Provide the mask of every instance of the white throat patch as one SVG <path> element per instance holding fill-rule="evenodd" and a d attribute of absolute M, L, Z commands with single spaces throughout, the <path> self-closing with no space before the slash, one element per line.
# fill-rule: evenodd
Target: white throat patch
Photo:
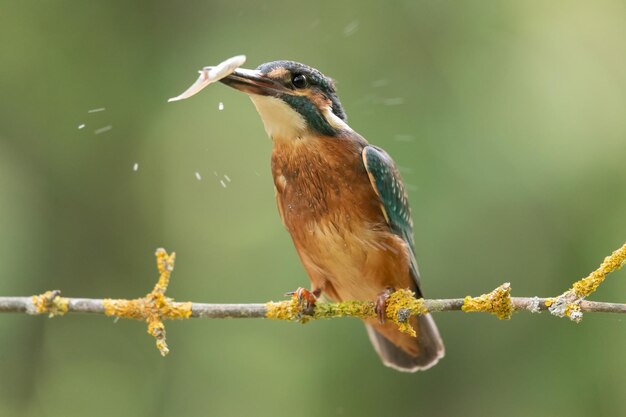
<path fill-rule="evenodd" d="M 289 140 L 302 136 L 307 128 L 306 122 L 302 115 L 301 115 L 280 99 L 271 96 L 249 95 L 262 119 L 266 131 L 269 136 L 275 140 L 279 138 Z"/>

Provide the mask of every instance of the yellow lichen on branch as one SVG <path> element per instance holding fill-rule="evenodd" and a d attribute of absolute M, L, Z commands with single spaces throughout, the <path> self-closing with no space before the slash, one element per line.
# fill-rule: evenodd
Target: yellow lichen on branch
<path fill-rule="evenodd" d="M 574 283 L 571 289 L 577 297 L 586 297 L 593 293 L 605 279 L 606 275 L 616 270 L 621 268 L 626 261 L 626 242 L 622 247 L 615 251 L 609 256 L 606 257 L 598 269 L 594 271 L 586 277 Z"/>
<path fill-rule="evenodd" d="M 346 302 L 332 303 L 320 303 L 316 304 L 314 314 L 315 318 L 353 317 L 362 318 L 362 319 L 376 317 L 374 302 L 350 301 L 344 301 Z"/>
<path fill-rule="evenodd" d="M 414 337 L 416 337 L 415 329 L 411 326 L 409 319 L 411 316 L 425 314 L 428 312 L 424 305 L 423 299 L 416 299 L 414 293 L 407 289 L 402 289 L 396 291 L 390 295 L 386 302 L 386 316 L 388 320 L 393 321 L 401 332 L 408 334 Z"/>
<path fill-rule="evenodd" d="M 510 294 L 510 283 L 505 283 L 487 294 L 484 294 L 478 297 L 473 297 L 469 296 L 465 297 L 462 310 L 466 312 L 488 312 L 495 315 L 500 319 L 510 319 L 512 315 L 513 311 Z"/>
<path fill-rule="evenodd" d="M 169 351 L 166 341 L 166 333 L 163 319 L 188 319 L 192 314 L 191 302 L 181 303 L 175 303 L 172 299 L 165 296 L 171 273 L 174 269 L 175 253 L 168 255 L 164 249 L 158 249 L 156 253 L 158 270 L 160 275 L 157 283 L 152 291 L 142 298 L 131 300 L 117 300 L 107 299 L 103 301 L 105 315 L 116 317 L 147 320 L 148 326 L 148 333 L 156 338 L 156 343 L 161 355 L 165 356 Z"/>
<path fill-rule="evenodd" d="M 363 301 L 349 301 L 334 303 L 316 303 L 314 307 L 311 311 L 307 311 L 301 300 L 299 300 L 297 294 L 294 294 L 291 299 L 280 302 L 270 302 L 265 304 L 267 309 L 266 318 L 279 320 L 296 321 L 305 323 L 311 320 L 318 319 L 344 317 L 355 317 L 363 319 L 376 317 L 376 315 L 373 302 Z"/>
<path fill-rule="evenodd" d="M 131 300 L 123 299 L 103 299 L 104 313 L 106 315 L 120 318 L 144 320 L 147 316 L 146 311 L 148 307 L 144 298 L 140 298 Z"/>
<path fill-rule="evenodd" d="M 597 290 L 609 273 L 621 268 L 626 261 L 626 242 L 621 247 L 605 258 L 600 266 L 586 277 L 574 283 L 571 288 L 559 296 L 546 302 L 550 312 L 554 315 L 560 317 L 567 317 L 576 322 L 581 322 L 583 315 L 580 306 L 582 300 Z"/>
<path fill-rule="evenodd" d="M 160 275 L 158 281 L 153 290 L 151 294 L 155 294 L 157 293 L 164 294 L 166 291 L 169 284 L 170 277 L 174 267 L 176 255 L 174 251 L 169 256 L 167 252 L 162 248 L 157 249 L 155 254 L 156 258 L 158 271 Z"/>
<path fill-rule="evenodd" d="M 374 301 L 347 301 L 335 303 L 316 302 L 311 294 L 300 289 L 288 300 L 263 304 L 193 304 L 189 302 L 176 302 L 165 296 L 174 266 L 175 254 L 168 254 L 164 249 L 157 249 L 156 254 L 159 279 L 152 291 L 144 297 L 135 299 L 108 299 L 66 298 L 60 296 L 60 291 L 56 290 L 28 297 L 0 297 L 0 312 L 24 312 L 28 314 L 47 314 L 51 317 L 63 315 L 69 312 L 96 313 L 121 318 L 145 320 L 148 325 L 148 333 L 155 338 L 157 347 L 162 355 L 167 355 L 166 333 L 163 321 L 167 319 L 186 319 L 192 317 L 210 317 L 214 318 L 237 317 L 263 317 L 304 323 L 314 319 L 342 317 L 354 317 L 368 320 L 380 318 Z M 398 290 L 390 294 L 385 303 L 384 319 L 396 324 L 401 331 L 415 335 L 409 320 L 412 316 L 443 311 L 488 312 L 502 319 L 509 319 L 513 312 L 525 310 L 536 313 L 547 307 L 551 314 L 560 317 L 567 317 L 576 322 L 581 320 L 584 312 L 626 313 L 626 304 L 583 301 L 585 297 L 594 292 L 609 273 L 619 269 L 626 261 L 626 244 L 605 259 L 598 269 L 579 281 L 575 282 L 570 289 L 557 297 L 547 298 L 510 297 L 510 284 L 506 283 L 489 293 L 476 297 L 467 296 L 463 299 L 417 299 L 411 290 Z"/>
<path fill-rule="evenodd" d="M 69 301 L 67 299 L 60 296 L 60 290 L 53 290 L 51 291 L 47 291 L 42 294 L 32 296 L 32 302 L 35 310 L 35 314 L 48 314 L 50 318 L 64 315 L 68 310 Z"/>
<path fill-rule="evenodd" d="M 295 294 L 290 298 L 292 299 L 279 302 L 273 302 L 273 301 L 266 303 L 267 312 L 266 314 L 266 318 L 272 319 L 292 321 L 299 321 L 306 322 L 303 317 L 303 308 L 296 295 Z"/>
<path fill-rule="evenodd" d="M 335 303 L 317 303 L 312 311 L 306 311 L 306 307 L 295 293 L 290 300 L 279 302 L 270 302 L 266 304 L 267 311 L 266 318 L 292 321 L 304 323 L 310 320 L 326 318 L 345 317 L 355 317 L 363 319 L 377 318 L 374 301 L 347 301 Z M 402 332 L 415 336 L 415 331 L 408 322 L 411 316 L 427 313 L 423 299 L 416 299 L 414 293 L 406 288 L 392 292 L 386 302 L 385 316 L 387 320 L 394 322 Z"/>

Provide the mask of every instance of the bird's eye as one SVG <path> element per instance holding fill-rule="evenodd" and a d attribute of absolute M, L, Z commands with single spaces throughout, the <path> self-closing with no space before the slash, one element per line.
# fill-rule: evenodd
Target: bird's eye
<path fill-rule="evenodd" d="M 308 86 L 308 81 L 305 75 L 301 74 L 294 74 L 292 78 L 292 83 L 296 88 L 300 89 L 304 88 Z"/>

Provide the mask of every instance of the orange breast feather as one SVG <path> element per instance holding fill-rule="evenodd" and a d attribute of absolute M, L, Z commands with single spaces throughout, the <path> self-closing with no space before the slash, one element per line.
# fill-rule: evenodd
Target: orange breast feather
<path fill-rule="evenodd" d="M 320 289 L 332 300 L 372 300 L 387 287 L 404 288 L 413 286 L 409 273 L 409 247 L 402 239 L 391 232 L 380 207 L 380 202 L 371 185 L 361 159 L 361 151 L 364 144 L 357 141 L 347 142 L 337 138 L 303 138 L 289 141 L 276 141 L 272 157 L 272 168 L 276 189 L 277 203 L 285 226 L 290 233 L 305 268 L 311 280 L 313 289 Z"/>

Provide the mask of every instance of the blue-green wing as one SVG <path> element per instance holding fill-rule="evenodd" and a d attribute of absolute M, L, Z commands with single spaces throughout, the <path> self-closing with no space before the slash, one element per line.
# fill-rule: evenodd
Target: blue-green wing
<path fill-rule="evenodd" d="M 415 257 L 413 234 L 413 226 L 407 194 L 399 172 L 393 160 L 383 149 L 371 145 L 364 148 L 362 154 L 363 161 L 373 188 L 381 201 L 381 208 L 392 231 L 406 241 L 411 250 L 411 273 L 416 285 L 417 295 L 421 297 L 419 286 L 419 274 Z"/>

